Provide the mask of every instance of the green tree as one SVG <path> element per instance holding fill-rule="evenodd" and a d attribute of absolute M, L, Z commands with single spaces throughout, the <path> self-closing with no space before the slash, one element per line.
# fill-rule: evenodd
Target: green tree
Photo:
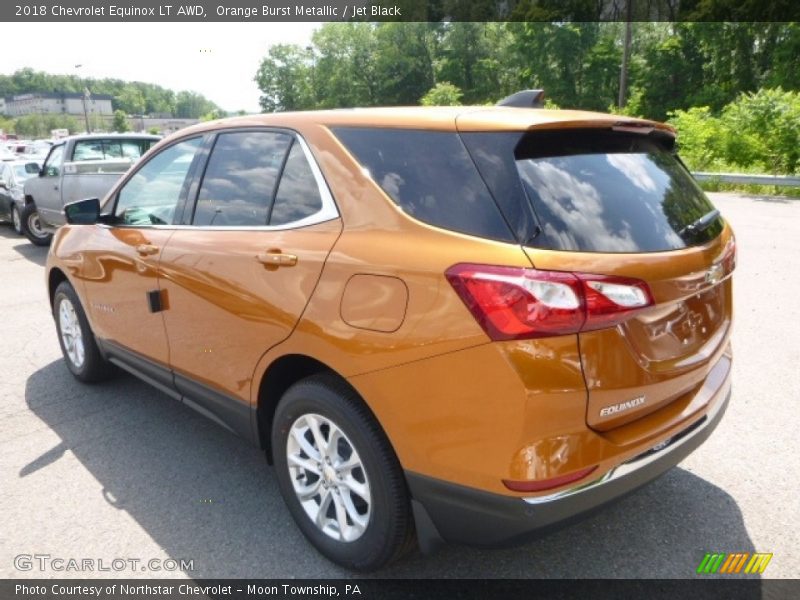
<path fill-rule="evenodd" d="M 724 149 L 724 142 L 721 122 L 719 118 L 714 116 L 708 106 L 694 107 L 687 110 L 676 110 L 670 112 L 669 123 L 675 127 L 678 133 L 677 139 L 679 151 L 682 158 L 693 170 L 717 170 L 723 168 L 722 160 Z"/>
<path fill-rule="evenodd" d="M 54 129 L 68 129 L 72 134 L 80 129 L 76 120 L 72 117 L 68 115 L 56 114 L 31 114 L 17 118 L 14 124 L 15 132 L 22 136 L 35 138 L 46 137 L 50 137 L 50 131 Z"/>
<path fill-rule="evenodd" d="M 460 89 L 456 86 L 448 82 L 440 82 L 433 87 L 420 99 L 420 103 L 424 106 L 455 106 L 461 104 L 460 100 L 463 95 Z"/>
<path fill-rule="evenodd" d="M 93 95 L 104 94 L 112 96 L 112 107 L 116 110 L 122 110 L 129 114 L 164 114 L 174 116 L 181 116 L 188 113 L 192 119 L 219 107 L 200 95 L 190 92 L 183 92 L 181 96 L 182 103 L 178 108 L 175 92 L 154 84 L 139 82 L 126 82 L 119 79 L 107 78 L 101 79 L 81 78 L 76 75 L 53 75 L 26 68 L 17 71 L 10 75 L 0 75 L 0 96 L 10 96 L 27 93 L 82 93 L 87 87 Z"/>
<path fill-rule="evenodd" d="M 438 51 L 441 23 L 380 23 L 375 30 L 375 46 L 374 69 L 377 79 L 377 103 L 384 105 L 413 105 L 435 84 L 434 58 Z"/>
<path fill-rule="evenodd" d="M 297 45 L 280 44 L 272 46 L 269 50 L 268 56 L 262 59 L 255 77 L 256 82 L 261 92 L 259 102 L 263 112 L 270 112 L 300 110 L 313 108 L 315 104 L 313 97 L 311 55 L 310 51 L 304 50 Z"/>
<path fill-rule="evenodd" d="M 129 114 L 139 115 L 144 113 L 146 105 L 144 96 L 140 90 L 132 86 L 128 86 L 123 88 L 121 92 L 114 97 L 115 105 L 117 109 Z"/>
<path fill-rule="evenodd" d="M 203 115 L 200 118 L 201 121 L 208 121 L 220 119 L 226 116 L 225 112 L 220 109 L 214 109 Z"/>
<path fill-rule="evenodd" d="M 375 33 L 376 25 L 371 23 L 326 23 L 312 35 L 313 49 L 310 77 L 315 105 L 324 108 L 363 106 L 372 106 L 381 104 L 380 89 L 380 75 L 377 70 L 377 51 L 378 45 Z"/>
<path fill-rule="evenodd" d="M 186 118 L 199 119 L 202 115 L 218 108 L 215 104 L 209 101 L 201 95 L 194 92 L 186 91 L 181 91 L 176 95 L 175 108 L 175 116 L 181 118 Z"/>
<path fill-rule="evenodd" d="M 127 116 L 125 112 L 119 109 L 114 111 L 112 123 L 112 127 L 115 132 L 123 133 L 129 131 L 130 129 Z"/>

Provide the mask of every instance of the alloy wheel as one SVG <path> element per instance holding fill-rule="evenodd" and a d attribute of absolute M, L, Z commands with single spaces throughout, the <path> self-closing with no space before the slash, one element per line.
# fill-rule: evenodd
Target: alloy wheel
<path fill-rule="evenodd" d="M 82 332 L 78 316 L 72 303 L 68 298 L 63 298 L 60 303 L 59 308 L 59 328 L 65 352 L 75 368 L 80 369 L 84 363 L 85 357 L 85 351 Z"/>
<path fill-rule="evenodd" d="M 316 414 L 306 414 L 296 419 L 291 427 L 287 441 L 287 464 L 294 491 L 305 512 L 318 529 L 333 539 L 343 542 L 351 542 L 360 538 L 366 530 L 370 519 L 372 501 L 369 482 L 359 454 L 345 433 L 329 418 Z"/>

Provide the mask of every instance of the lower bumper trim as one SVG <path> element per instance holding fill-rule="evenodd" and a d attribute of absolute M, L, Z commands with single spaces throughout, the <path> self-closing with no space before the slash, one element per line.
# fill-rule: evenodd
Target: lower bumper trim
<path fill-rule="evenodd" d="M 414 502 L 414 510 L 421 539 L 426 538 L 426 546 L 432 548 L 437 537 L 447 542 L 491 547 L 511 545 L 561 527 L 580 518 L 652 481 L 682 461 L 707 439 L 719 423 L 727 407 L 731 395 L 729 379 L 717 395 L 717 400 L 712 410 L 701 419 L 674 437 L 665 445 L 659 445 L 614 468 L 596 480 L 546 496 L 519 498 L 486 492 L 407 471 L 406 477 Z"/>

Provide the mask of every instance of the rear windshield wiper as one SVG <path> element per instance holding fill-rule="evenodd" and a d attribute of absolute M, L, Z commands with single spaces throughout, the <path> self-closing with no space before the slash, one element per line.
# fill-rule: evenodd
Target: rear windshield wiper
<path fill-rule="evenodd" d="M 716 219 L 720 217 L 720 213 L 718 209 L 714 209 L 709 212 L 685 227 L 678 232 L 679 237 L 683 237 L 687 233 L 692 234 L 696 234 L 701 232 L 708 228 Z"/>

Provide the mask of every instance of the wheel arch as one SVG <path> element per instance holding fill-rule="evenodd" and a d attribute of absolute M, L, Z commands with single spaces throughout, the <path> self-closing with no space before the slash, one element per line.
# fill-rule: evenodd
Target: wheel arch
<path fill-rule="evenodd" d="M 51 309 L 52 311 L 53 306 L 55 291 L 60 284 L 65 281 L 69 281 L 65 273 L 59 267 L 52 267 L 48 274 L 48 293 Z"/>
<path fill-rule="evenodd" d="M 273 463 L 271 440 L 271 433 L 273 420 L 276 409 L 283 395 L 292 385 L 311 376 L 324 373 L 336 378 L 353 391 L 355 395 L 369 412 L 375 422 L 382 431 L 393 451 L 393 446 L 382 424 L 362 395 L 344 376 L 328 365 L 310 356 L 302 354 L 286 354 L 273 361 L 266 370 L 259 385 L 256 415 L 256 441 L 265 451 L 269 464 Z"/>

